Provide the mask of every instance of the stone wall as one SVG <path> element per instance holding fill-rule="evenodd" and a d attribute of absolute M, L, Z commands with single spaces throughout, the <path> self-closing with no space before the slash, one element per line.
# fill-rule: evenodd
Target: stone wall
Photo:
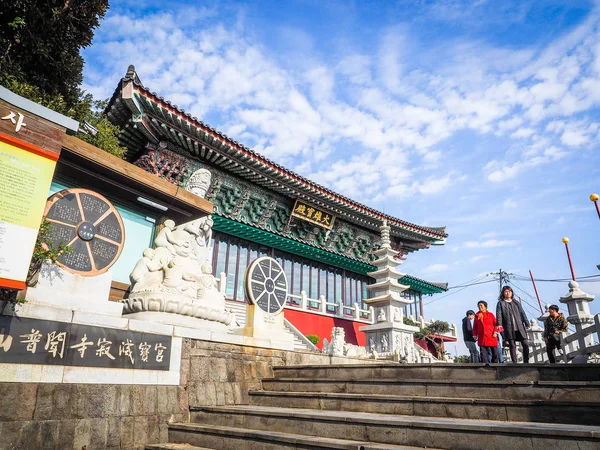
<path fill-rule="evenodd" d="M 61 450 L 72 449 L 80 450 L 85 444 L 87 450 L 106 449 L 125 449 L 142 448 L 146 442 L 166 441 L 168 420 L 185 421 L 188 417 L 187 395 L 184 388 L 176 386 L 105 385 L 36 383 L 0 383 L 0 396 L 2 403 L 0 410 L 0 450 L 51 449 Z"/>
<path fill-rule="evenodd" d="M 41 449 L 64 450 L 81 450 L 84 445 L 89 450 L 118 450 L 142 449 L 146 443 L 167 442 L 167 425 L 169 421 L 188 422 L 189 406 L 248 404 L 248 390 L 260 389 L 260 379 L 272 376 L 272 367 L 276 365 L 362 363 L 366 361 L 352 358 L 333 357 L 314 353 L 277 350 L 221 343 L 183 339 L 180 386 L 35 383 L 0 383 L 0 450 L 36 450 Z"/>

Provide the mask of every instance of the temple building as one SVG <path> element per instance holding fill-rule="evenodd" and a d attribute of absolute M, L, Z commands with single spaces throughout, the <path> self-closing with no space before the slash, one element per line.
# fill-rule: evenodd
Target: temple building
<path fill-rule="evenodd" d="M 120 142 L 127 150 L 125 160 L 172 184 L 177 191 L 197 186 L 204 198 L 214 204 L 213 224 L 212 266 L 214 275 L 226 274 L 225 285 L 221 287 L 232 310 L 245 303 L 244 278 L 248 265 L 259 256 L 269 256 L 280 260 L 291 288 L 284 316 L 300 333 L 329 337 L 333 325 L 346 329 L 346 341 L 365 346 L 365 336 L 358 328 L 375 320 L 364 301 L 369 294 L 365 286 L 374 281 L 366 275 L 376 269 L 371 263 L 375 258 L 372 253 L 381 243 L 379 228 L 384 220 L 391 228 L 391 245 L 398 253 L 398 263 L 410 253 L 444 243 L 447 236 L 445 228 L 420 226 L 388 215 L 336 193 L 281 166 L 237 142 L 183 111 L 143 85 L 131 65 L 126 75 L 121 79 L 105 110 L 111 122 L 121 127 Z M 128 288 L 131 268 L 146 247 L 150 246 L 164 218 L 185 218 L 186 211 L 175 202 L 153 198 L 132 188 L 123 196 L 112 198 L 123 219 L 128 240 L 118 261 L 112 268 L 115 299 L 123 296 Z M 417 321 L 424 316 L 423 296 L 443 292 L 447 289 L 447 284 L 429 282 L 407 274 L 398 282 L 411 288 L 401 293 L 412 301 L 404 309 L 404 315 Z M 52 186 L 53 191 L 82 185 L 83 177 L 72 178 L 73 170 L 58 171 Z M 200 169 L 206 169 L 207 179 L 190 179 Z"/>

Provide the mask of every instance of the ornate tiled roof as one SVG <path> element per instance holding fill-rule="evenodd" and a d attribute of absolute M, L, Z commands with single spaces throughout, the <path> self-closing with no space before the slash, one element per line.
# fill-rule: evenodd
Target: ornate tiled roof
<path fill-rule="evenodd" d="M 399 280 L 399 284 L 409 285 L 412 289 L 422 293 L 423 294 L 431 294 L 444 292 L 448 290 L 448 283 L 433 282 L 427 281 L 410 275 L 406 275 Z"/>
<path fill-rule="evenodd" d="M 119 139 L 128 149 L 128 159 L 133 159 L 143 151 L 147 143 L 162 145 L 165 139 L 193 155 L 251 181 L 292 198 L 300 198 L 327 209 L 345 219 L 376 231 L 384 219 L 392 228 L 392 235 L 425 245 L 444 243 L 447 234 L 444 227 L 428 227 L 416 225 L 388 215 L 348 198 L 309 180 L 255 152 L 187 113 L 144 86 L 139 79 L 132 65 L 129 70 L 115 91 L 106 109 L 109 119 L 123 128 Z"/>

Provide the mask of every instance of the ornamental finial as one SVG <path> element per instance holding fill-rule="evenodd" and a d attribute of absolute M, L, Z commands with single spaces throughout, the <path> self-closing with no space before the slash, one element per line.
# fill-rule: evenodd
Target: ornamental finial
<path fill-rule="evenodd" d="M 381 234 L 381 248 L 391 248 L 391 246 L 390 231 L 391 227 L 387 225 L 387 220 L 383 220 L 383 224 L 380 228 Z"/>

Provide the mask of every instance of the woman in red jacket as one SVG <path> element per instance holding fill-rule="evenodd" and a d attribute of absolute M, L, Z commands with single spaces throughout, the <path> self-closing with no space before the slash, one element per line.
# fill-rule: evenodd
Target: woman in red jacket
<path fill-rule="evenodd" d="M 488 362 L 488 352 L 491 352 L 492 356 L 492 363 L 498 363 L 498 353 L 497 349 L 498 345 L 497 335 L 498 337 L 496 318 L 493 313 L 489 312 L 487 309 L 487 303 L 484 301 L 479 301 L 478 304 L 479 311 L 475 316 L 473 328 L 473 337 L 477 340 L 481 353 L 481 362 Z"/>

